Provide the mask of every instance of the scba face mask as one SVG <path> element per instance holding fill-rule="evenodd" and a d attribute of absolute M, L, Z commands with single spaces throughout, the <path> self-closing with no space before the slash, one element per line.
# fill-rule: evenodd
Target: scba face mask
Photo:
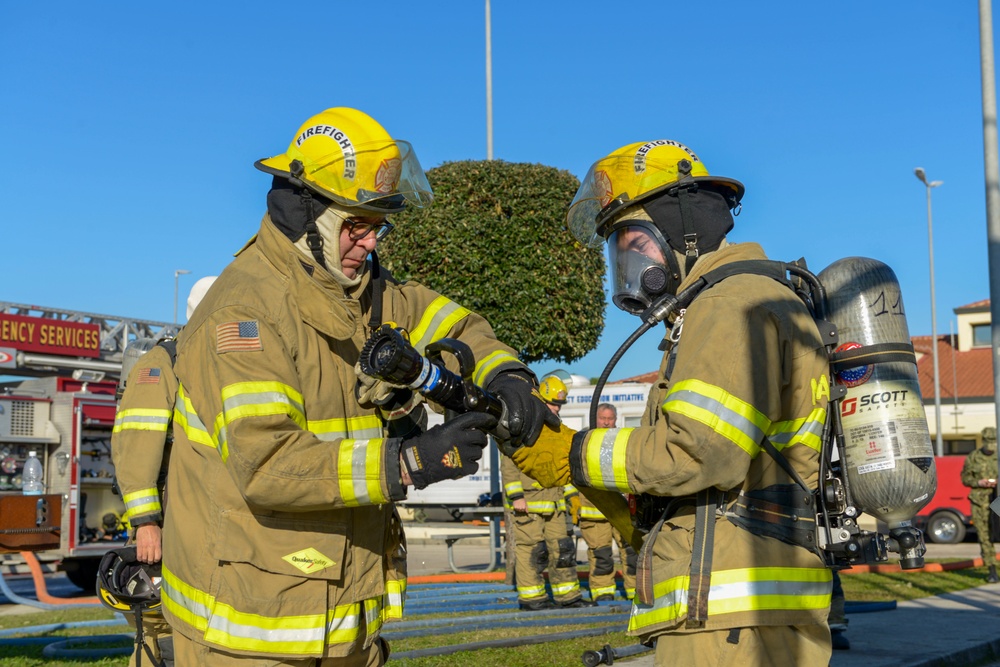
<path fill-rule="evenodd" d="M 641 220 L 628 220 L 613 228 L 607 239 L 612 283 L 612 300 L 619 309 L 632 314 L 641 314 L 659 297 L 667 293 L 675 293 L 681 281 L 681 273 L 675 256 L 656 228 L 649 222 Z"/>

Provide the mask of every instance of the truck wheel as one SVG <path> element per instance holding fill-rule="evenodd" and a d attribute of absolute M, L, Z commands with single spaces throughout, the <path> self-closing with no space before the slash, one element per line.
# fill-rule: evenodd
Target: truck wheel
<path fill-rule="evenodd" d="M 101 558 L 74 558 L 64 561 L 63 565 L 63 569 L 69 581 L 82 590 L 92 592 L 96 590 L 97 577 Z"/>
<path fill-rule="evenodd" d="M 942 511 L 931 516 L 927 523 L 926 533 L 931 542 L 942 544 L 957 544 L 962 542 L 966 535 L 966 527 L 961 517 L 951 511 Z"/>

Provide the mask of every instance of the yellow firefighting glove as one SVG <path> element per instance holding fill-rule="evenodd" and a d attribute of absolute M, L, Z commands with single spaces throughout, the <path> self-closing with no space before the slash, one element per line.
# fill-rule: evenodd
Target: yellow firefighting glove
<path fill-rule="evenodd" d="M 581 506 L 580 493 L 575 492 L 566 497 L 566 504 L 574 525 L 579 525 Z"/>
<path fill-rule="evenodd" d="M 536 481 L 544 488 L 562 487 L 571 483 L 570 474 L 569 456 L 572 439 L 576 432 L 562 424 L 556 429 L 547 426 L 543 427 L 534 445 L 520 447 L 512 451 L 509 455 L 522 472 Z"/>

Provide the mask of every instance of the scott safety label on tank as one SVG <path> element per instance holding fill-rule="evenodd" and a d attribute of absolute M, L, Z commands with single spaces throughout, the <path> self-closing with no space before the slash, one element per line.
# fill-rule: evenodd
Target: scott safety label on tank
<path fill-rule="evenodd" d="M 855 468 L 859 474 L 894 468 L 896 459 L 907 459 L 933 456 L 933 450 L 931 445 L 922 403 L 915 382 L 877 382 L 864 385 L 862 391 L 851 390 L 840 406 L 845 436 L 845 451 L 849 466 Z"/>

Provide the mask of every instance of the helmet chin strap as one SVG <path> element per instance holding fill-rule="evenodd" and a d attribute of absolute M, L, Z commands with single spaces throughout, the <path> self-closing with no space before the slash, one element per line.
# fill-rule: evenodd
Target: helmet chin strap
<path fill-rule="evenodd" d="M 323 251 L 324 245 L 324 241 L 316 223 L 315 202 L 310 193 L 307 189 L 303 188 L 300 195 L 308 212 L 307 221 L 305 225 L 306 239 L 306 243 L 313 257 L 317 263 L 325 269 L 329 268 L 326 264 Z"/>
<path fill-rule="evenodd" d="M 301 178 L 304 172 L 304 166 L 300 160 L 292 160 L 289 166 L 289 182 L 299 189 L 299 195 L 307 212 L 307 219 L 304 227 L 306 235 L 306 243 L 316 262 L 325 269 L 327 268 L 323 252 L 324 241 L 316 224 L 317 214 L 315 208 L 316 203 L 310 191 Z"/>

